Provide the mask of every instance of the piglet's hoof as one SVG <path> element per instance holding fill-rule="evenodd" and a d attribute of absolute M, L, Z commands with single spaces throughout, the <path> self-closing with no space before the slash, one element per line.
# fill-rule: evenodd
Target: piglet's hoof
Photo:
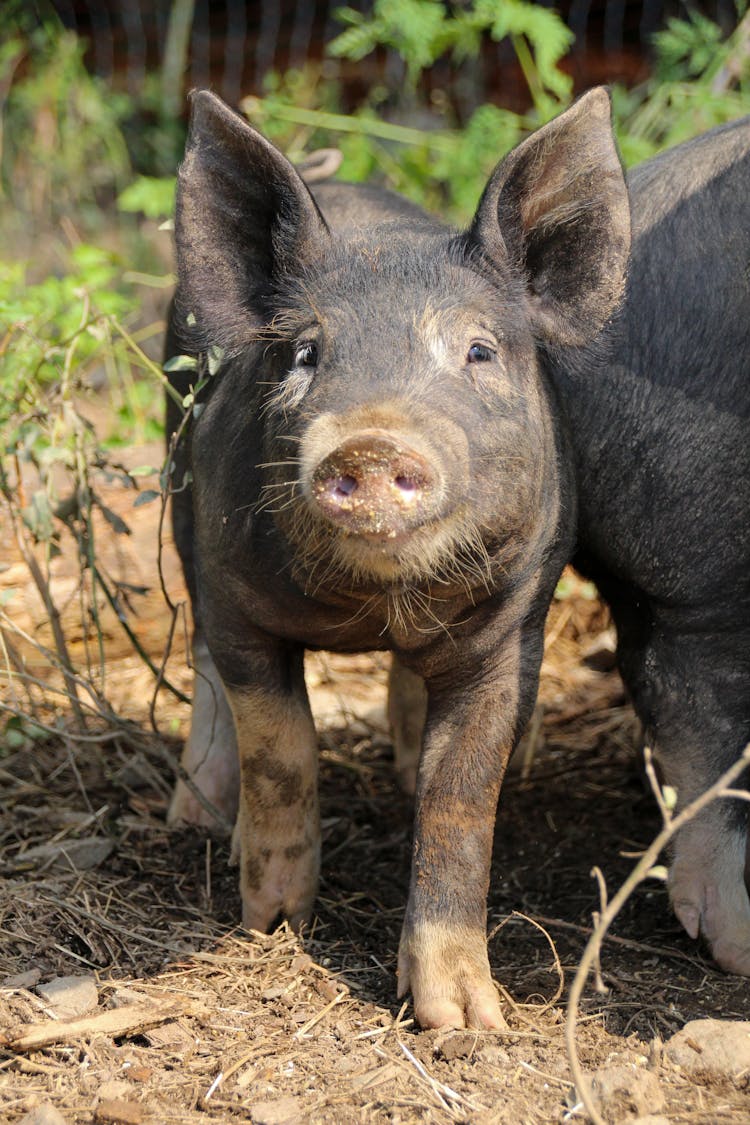
<path fill-rule="evenodd" d="M 717 965 L 727 972 L 750 977 L 750 901 L 743 881 L 738 878 L 708 881 L 698 878 L 693 871 L 684 871 L 676 864 L 670 875 L 670 890 L 673 908 L 677 917 L 691 937 L 696 938 L 700 936 L 705 940 Z"/>
<path fill-rule="evenodd" d="M 484 934 L 441 927 L 432 923 L 413 928 L 405 926 L 400 945 L 398 965 L 398 992 L 400 997 L 411 991 L 417 1020 L 423 1028 L 451 1027 L 455 1028 L 502 1029 L 507 1027 L 490 973 Z"/>
<path fill-rule="evenodd" d="M 286 918 L 292 928 L 297 930 L 310 919 L 317 891 L 319 871 L 319 852 L 312 846 L 301 855 L 288 856 L 283 850 L 276 853 L 243 856 L 240 862 L 242 895 L 242 921 L 245 928 L 266 933 Z"/>
<path fill-rule="evenodd" d="M 193 826 L 202 827 L 214 832 L 228 835 L 236 814 L 236 800 L 226 800 L 224 788 L 202 789 L 207 799 L 224 817 L 223 821 L 218 819 L 201 803 L 182 781 L 178 781 L 167 814 L 167 823 L 171 826 Z"/>

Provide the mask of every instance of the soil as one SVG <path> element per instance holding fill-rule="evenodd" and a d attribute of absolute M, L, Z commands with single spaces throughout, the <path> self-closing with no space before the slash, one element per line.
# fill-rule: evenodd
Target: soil
<path fill-rule="evenodd" d="M 12 1124 L 49 1103 L 68 1121 L 319 1123 L 546 1123 L 587 1120 L 571 1078 L 564 1040 L 566 996 L 599 904 L 594 866 L 599 866 L 611 895 L 660 828 L 659 814 L 639 767 L 639 732 L 613 664 L 611 631 L 605 609 L 572 573 L 569 595 L 551 608 L 538 710 L 503 790 L 497 826 L 488 915 L 491 965 L 503 998 L 509 1029 L 494 1033 L 420 1031 L 396 994 L 396 953 L 409 876 L 411 802 L 397 788 L 384 709 L 386 656 L 311 657 L 307 673 L 320 730 L 323 875 L 313 923 L 304 934 L 253 935 L 240 930 L 237 879 L 226 840 L 164 824 L 172 771 L 186 728 L 187 706 L 161 690 L 150 721 L 154 676 L 133 652 L 113 613 L 101 606 L 108 698 L 118 718 L 93 724 L 89 738 L 37 732 L 1 756 L 0 1015 L 0 1059 L 0 1118 Z M 690 1019 L 750 1020 L 748 981 L 724 975 L 681 929 L 669 909 L 664 883 L 652 880 L 632 894 L 603 945 L 599 982 L 588 981 L 577 1026 L 577 1049 L 585 1068 L 651 1075 L 643 1096 L 607 1103 L 606 1120 L 623 1121 L 652 1112 L 673 1123 L 750 1122 L 748 1076 L 689 1075 L 668 1059 L 661 1046 Z M 111 485 L 106 502 L 132 525 L 133 535 L 100 537 L 108 573 L 147 593 L 129 592 L 128 621 L 158 665 L 172 619 L 158 588 L 155 555 L 158 502 L 132 511 L 133 494 Z M 0 554 L 0 587 L 16 591 L 5 610 L 35 645 L 4 629 L 41 688 L 19 679 L 0 688 L 11 707 L 33 697 L 37 716 L 49 726 L 66 718 L 48 666 L 36 646 L 49 641 L 47 618 L 22 563 L 10 549 Z M 34 987 L 68 974 L 95 979 L 98 1007 L 56 1028 L 55 1041 L 36 1048 L 18 1046 L 17 1035 L 60 1014 Z M 86 630 L 75 626 L 78 580 L 74 561 L 65 556 L 53 563 L 53 584 L 76 661 L 86 653 Z M 182 626 L 175 633 L 166 671 L 172 684 L 190 690 Z M 173 600 L 183 597 L 175 557 L 166 541 L 165 578 Z M 158 463 L 157 451 L 137 451 L 130 464 Z M 122 1025 L 101 1025 L 117 1012 Z"/>

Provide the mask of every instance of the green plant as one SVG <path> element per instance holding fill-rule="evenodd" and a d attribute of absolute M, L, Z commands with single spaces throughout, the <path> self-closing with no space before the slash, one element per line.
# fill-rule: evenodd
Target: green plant
<path fill-rule="evenodd" d="M 100 492 L 101 480 L 116 481 L 136 491 L 139 472 L 126 469 L 99 438 L 88 413 L 101 401 L 100 385 L 121 388 L 124 402 L 142 384 L 134 377 L 140 372 L 150 376 L 150 408 L 138 402 L 128 422 L 131 440 L 138 437 L 137 414 L 148 424 L 159 407 L 152 383 L 165 380 L 159 368 L 149 360 L 126 325 L 138 304 L 135 295 L 119 281 L 120 265 L 112 254 L 84 244 L 73 248 L 61 276 L 30 284 L 24 263 L 0 263 L 0 489 L 3 503 L 3 525 L 10 530 L 44 606 L 52 629 L 53 648 L 40 648 L 61 681 L 78 725 L 83 728 L 90 714 L 107 715 L 104 648 L 99 616 L 102 599 L 111 606 L 137 651 L 149 662 L 128 624 L 127 600 L 137 591 L 107 575 L 97 548 L 102 527 L 117 535 L 129 532 L 126 521 L 105 503 Z M 50 582 L 50 564 L 66 536 L 71 537 L 80 572 L 78 594 L 85 649 L 85 667 L 74 666 Z M 5 648 L 12 644 L 13 623 L 2 607 L 0 623 Z"/>
<path fill-rule="evenodd" d="M 157 177 L 139 175 L 121 192 L 117 200 L 118 209 L 123 212 L 141 213 L 150 219 L 165 220 L 173 214 L 176 183 L 175 176 Z"/>
<path fill-rule="evenodd" d="M 123 186 L 130 175 L 130 160 L 121 129 L 122 120 L 131 109 L 130 99 L 107 89 L 86 70 L 83 59 L 84 45 L 76 36 L 50 21 L 22 36 L 14 34 L 14 8 L 0 17 L 4 43 L 0 55 L 0 90 L 3 94 L 0 163 L 0 186 L 3 193 L 21 213 L 50 224 L 74 210 L 95 219 L 97 202 Z"/>
<path fill-rule="evenodd" d="M 750 17 L 744 0 L 736 5 L 741 18 L 733 33 L 724 38 L 718 25 L 697 11 L 690 12 L 687 19 L 670 19 L 666 28 L 654 36 L 655 57 L 653 73 L 647 81 L 631 91 L 619 86 L 613 92 L 615 115 L 621 149 L 626 163 L 635 164 L 660 151 L 716 126 L 750 113 Z"/>
<path fill-rule="evenodd" d="M 250 119 L 296 160 L 310 147 L 337 145 L 344 155 L 340 177 L 355 181 L 375 178 L 449 220 L 460 223 L 468 218 L 491 168 L 521 138 L 570 102 L 571 82 L 560 66 L 573 37 L 555 11 L 521 0 L 476 0 L 452 9 L 436 0 L 377 0 L 369 17 L 347 7 L 339 10 L 338 17 L 347 27 L 327 46 L 330 55 L 355 62 L 384 47 L 397 51 L 405 62 L 408 104 L 432 120 L 431 128 L 416 127 L 394 120 L 390 94 L 376 85 L 350 114 L 341 113 L 337 88 L 316 66 L 269 77 L 263 98 L 246 98 L 242 107 Z M 686 20 L 672 20 L 656 38 L 653 77 L 633 91 L 617 85 L 612 91 L 617 134 L 625 164 L 631 165 L 668 146 L 749 111 L 750 27 L 746 15 L 732 35 L 724 39 L 718 26 L 704 16 L 692 15 Z M 447 98 L 425 98 L 423 72 L 441 57 L 450 56 L 459 76 L 479 59 L 484 39 L 509 39 L 527 83 L 532 108 L 522 115 L 490 104 L 478 105 L 462 123 L 457 121 Z"/>
<path fill-rule="evenodd" d="M 404 60 L 409 86 L 415 92 L 422 72 L 448 53 L 457 64 L 478 58 L 484 35 L 497 42 L 509 38 L 525 76 L 536 111 L 541 119 L 546 119 L 570 100 L 572 81 L 558 66 L 572 44 L 573 36 L 560 17 L 552 10 L 526 0 L 473 0 L 450 11 L 440 0 L 376 0 L 372 16 L 367 16 L 347 6 L 338 10 L 337 18 L 349 26 L 329 44 L 328 51 L 334 56 L 359 61 L 380 46 L 394 48 Z"/>
<path fill-rule="evenodd" d="M 373 87 L 365 101 L 349 114 L 341 113 L 336 84 L 324 79 L 320 68 L 311 67 L 268 77 L 263 98 L 246 98 L 241 107 L 250 119 L 295 160 L 310 146 L 338 144 L 344 156 L 340 176 L 356 182 L 376 177 L 414 201 L 459 223 L 468 217 L 495 162 L 523 136 L 570 102 L 571 80 L 558 66 L 573 37 L 557 13 L 524 0 L 475 0 L 451 12 L 438 0 L 377 0 L 369 18 L 347 7 L 336 14 L 348 27 L 327 46 L 330 55 L 355 62 L 381 47 L 394 48 L 405 62 L 411 106 L 421 104 L 434 123 L 428 130 L 390 120 L 389 94 L 383 87 Z M 533 107 L 524 115 L 486 103 L 476 108 L 465 122 L 458 122 L 447 98 L 425 102 L 420 81 L 425 69 L 447 54 L 460 66 L 470 66 L 479 56 L 484 38 L 510 41 L 527 82 Z"/>

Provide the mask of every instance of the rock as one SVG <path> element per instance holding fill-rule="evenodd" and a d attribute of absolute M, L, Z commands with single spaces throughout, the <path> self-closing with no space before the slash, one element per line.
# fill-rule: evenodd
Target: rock
<path fill-rule="evenodd" d="M 143 1111 L 140 1104 L 119 1099 L 101 1099 L 97 1104 L 94 1114 L 94 1120 L 97 1124 L 108 1125 L 141 1125 L 143 1118 Z"/>
<path fill-rule="evenodd" d="M 4 978 L 0 983 L 0 988 L 12 990 L 13 989 L 30 989 L 35 987 L 42 975 L 40 969 L 31 969 L 19 974 Z"/>
<path fill-rule="evenodd" d="M 26 864 L 31 863 L 37 866 L 43 866 L 46 870 L 62 868 L 68 870 L 82 871 L 92 869 L 106 860 L 114 849 L 115 843 L 111 838 L 95 836 L 86 838 L 65 840 L 54 844 L 44 844 L 27 849 L 20 858 Z"/>
<path fill-rule="evenodd" d="M 98 992 L 94 978 L 86 976 L 66 976 L 53 979 L 45 984 L 37 985 L 36 991 L 47 1003 L 58 1019 L 69 1019 L 86 1014 L 98 1005 Z"/>
<path fill-rule="evenodd" d="M 296 975 L 300 973 L 304 973 L 313 967 L 314 963 L 313 959 L 309 954 L 301 953 L 294 956 L 290 966 L 292 974 Z"/>
<path fill-rule="evenodd" d="M 48 1103 L 43 1103 L 33 1109 L 22 1118 L 17 1125 L 67 1125 L 66 1120 L 54 1106 Z"/>
<path fill-rule="evenodd" d="M 284 1125 L 288 1123 L 304 1121 L 306 1117 L 305 1108 L 302 1099 L 292 1096 L 288 1096 L 273 1100 L 256 1102 L 250 1105 L 250 1113 L 253 1125 Z"/>
<path fill-rule="evenodd" d="M 153 1076 L 154 1071 L 152 1067 L 148 1067 L 139 1065 L 136 1065 L 129 1068 L 127 1073 L 130 1080 L 141 1083 L 146 1083 L 150 1081 Z"/>
<path fill-rule="evenodd" d="M 750 1021 L 736 1021 L 712 1019 L 702 1019 L 689 1022 L 665 1044 L 665 1055 L 674 1064 L 693 1076 L 702 1074 L 732 1080 L 744 1075 L 750 1070 Z"/>
<path fill-rule="evenodd" d="M 620 1125 L 638 1118 L 660 1112 L 665 1106 L 665 1096 L 656 1076 L 648 1070 L 625 1065 L 617 1065 L 598 1069 L 589 1076 L 593 1096 L 600 1113 L 612 1125 Z"/>

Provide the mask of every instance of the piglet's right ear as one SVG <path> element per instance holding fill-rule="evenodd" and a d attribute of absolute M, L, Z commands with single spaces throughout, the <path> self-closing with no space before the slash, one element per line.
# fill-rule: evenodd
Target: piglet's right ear
<path fill-rule="evenodd" d="M 274 279 L 322 255 L 331 235 L 305 183 L 287 159 L 269 142 L 211 92 L 201 91 L 192 94 L 192 111 L 184 161 L 179 171 L 175 223 L 178 277 L 176 304 L 179 330 L 200 349 L 215 344 L 231 354 L 251 340 L 262 323 Z"/>
<path fill-rule="evenodd" d="M 571 108 L 527 138 L 500 163 L 489 180 L 468 235 L 468 244 L 478 245 L 489 259 L 519 265 L 526 286 L 525 299 L 531 327 L 540 342 L 549 347 L 581 346 L 595 336 L 615 310 L 623 294 L 630 244 L 630 216 L 628 195 L 612 132 L 609 96 L 602 87 L 586 93 Z"/>

